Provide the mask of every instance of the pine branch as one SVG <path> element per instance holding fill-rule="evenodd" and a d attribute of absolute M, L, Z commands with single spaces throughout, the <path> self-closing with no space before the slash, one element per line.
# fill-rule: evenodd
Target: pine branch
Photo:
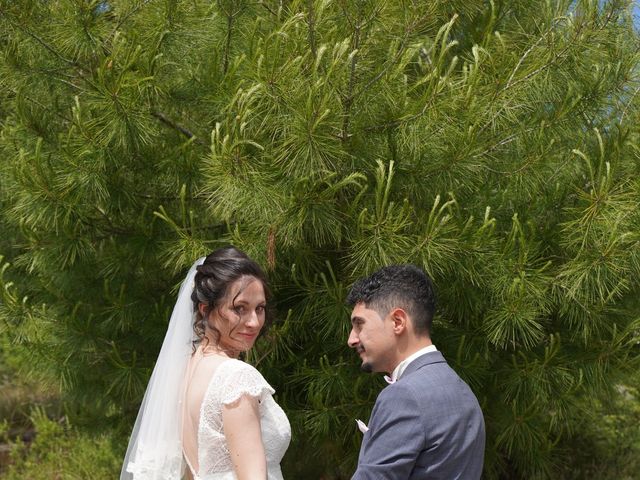
<path fill-rule="evenodd" d="M 223 59 L 223 74 L 226 74 L 228 70 L 229 58 L 229 54 L 232 34 L 233 16 L 228 14 L 227 19 L 227 29 L 225 45 Z"/>
<path fill-rule="evenodd" d="M 426 17 L 422 17 L 417 19 L 408 27 L 405 26 L 401 41 L 395 55 L 390 61 L 386 62 L 384 68 L 364 85 L 355 96 L 357 97 L 363 93 L 368 91 L 375 84 L 380 81 L 389 70 L 394 66 L 395 66 L 405 52 L 408 41 L 415 28 L 423 22 L 425 21 Z"/>
<path fill-rule="evenodd" d="M 11 21 L 9 18 L 8 22 L 16 28 L 32 38 L 38 43 L 42 46 L 48 51 L 61 60 L 69 65 L 81 68 L 81 67 L 76 61 L 68 59 L 61 54 L 54 48 L 37 35 L 24 27 Z M 0 11 L 0 15 L 2 14 Z"/>
<path fill-rule="evenodd" d="M 49 75 L 49 76 L 62 83 L 72 88 L 77 91 L 84 92 L 84 89 L 81 87 L 68 80 L 53 75 Z"/>
<path fill-rule="evenodd" d="M 262 0 L 260 0 L 258 3 L 264 8 L 271 14 L 276 17 L 278 17 L 278 13 L 273 10 Z"/>
<path fill-rule="evenodd" d="M 109 232 L 118 235 L 127 234 L 131 231 L 115 225 L 111 218 L 103 208 L 98 205 L 94 206 L 94 210 L 98 212 L 100 216 L 107 224 L 109 228 Z M 86 222 L 81 219 L 81 223 L 84 223 L 88 229 L 95 229 L 95 222 Z"/>
<path fill-rule="evenodd" d="M 307 0 L 307 6 L 309 12 L 307 16 L 308 34 L 308 40 L 312 55 L 315 61 L 317 57 L 317 51 L 315 37 L 315 19 L 314 0 Z"/>
<path fill-rule="evenodd" d="M 47 111 L 55 115 L 64 120 L 70 124 L 75 124 L 74 120 L 66 116 L 59 111 L 51 109 L 50 107 L 44 105 L 38 101 L 34 99 L 29 96 L 25 96 L 25 100 L 26 99 L 41 108 L 42 110 Z"/>
<path fill-rule="evenodd" d="M 218 4 L 220 8 L 224 13 L 226 17 L 227 23 L 227 27 L 224 51 L 223 56 L 223 74 L 226 74 L 228 70 L 232 36 L 235 18 L 241 14 L 244 8 L 244 4 L 240 1 L 235 7 L 235 11 L 227 10 L 222 6 L 222 2 L 219 0 Z"/>
<path fill-rule="evenodd" d="M 514 86 L 533 77 L 543 71 L 555 65 L 556 61 L 564 55 L 570 48 L 574 46 L 574 42 L 580 37 L 583 25 L 581 23 L 574 33 L 573 37 L 568 40 L 564 49 L 559 53 L 555 54 L 551 60 L 524 77 L 512 82 L 513 77 L 524 59 L 538 43 L 551 33 L 555 25 L 554 25 L 540 38 L 536 44 L 527 50 L 516 66 L 506 85 L 496 95 L 500 95 Z M 555 22 L 560 24 L 560 18 Z"/>
<path fill-rule="evenodd" d="M 159 196 L 147 194 L 143 194 L 138 192 L 132 192 L 132 195 L 138 198 L 142 198 L 147 200 L 162 201 L 170 200 L 173 201 L 180 201 L 182 197 L 178 196 Z"/>
<path fill-rule="evenodd" d="M 493 99 L 494 102 L 507 91 L 515 86 L 532 78 L 548 68 L 549 68 L 555 65 L 558 58 L 562 56 L 573 46 L 574 42 L 579 36 L 581 32 L 582 25 L 581 23 L 572 38 L 568 40 L 566 46 L 561 52 L 557 54 L 549 61 L 524 77 L 512 82 L 513 77 L 519 68 L 524 58 L 530 54 L 534 48 L 533 46 L 528 49 L 518 63 L 515 68 L 504 87 L 495 93 Z M 504 103 L 485 123 L 479 130 L 486 130 L 498 117 L 502 113 L 506 107 Z M 536 46 L 547 34 L 551 33 L 551 29 L 536 42 Z"/>
<path fill-rule="evenodd" d="M 626 104 L 621 115 L 619 122 L 620 125 L 622 125 L 625 117 L 629 108 L 632 104 L 633 101 L 636 96 L 640 91 L 640 87 L 636 88 Z"/>
<path fill-rule="evenodd" d="M 509 85 L 504 87 L 503 91 L 501 93 L 518 84 L 526 81 L 535 76 L 554 65 L 569 49 L 571 45 L 569 45 L 566 47 L 550 61 L 523 77 L 515 81 Z"/>
<path fill-rule="evenodd" d="M 438 98 L 439 92 L 431 95 L 420 111 L 411 115 L 407 117 L 396 120 L 391 121 L 381 125 L 366 126 L 363 131 L 370 132 L 378 132 L 396 128 L 403 124 L 407 124 L 425 115 L 430 107 L 434 105 L 436 99 Z"/>
<path fill-rule="evenodd" d="M 33 39 L 44 48 L 66 64 L 77 68 L 77 72 L 84 81 L 98 91 L 99 89 L 92 80 L 90 80 L 86 74 L 86 69 L 81 64 L 74 60 L 69 59 L 65 57 L 43 39 L 28 29 L 14 22 L 10 19 L 6 19 L 10 24 Z M 76 89 L 81 90 L 81 88 L 72 83 L 56 77 L 56 79 L 71 86 Z M 0 16 L 4 14 L 0 10 Z"/>
<path fill-rule="evenodd" d="M 529 128 L 517 133 L 510 135 L 504 139 L 493 145 L 492 145 L 485 150 L 480 153 L 474 155 L 473 158 L 479 158 L 484 156 L 490 153 L 498 148 L 511 142 L 518 138 L 521 134 L 536 130 L 533 128 Z"/>
<path fill-rule="evenodd" d="M 351 110 L 354 100 L 353 92 L 355 84 L 355 73 L 358 57 L 358 50 L 360 46 L 360 28 L 361 30 L 360 18 L 358 18 L 358 22 L 354 25 L 346 11 L 344 5 L 342 5 L 344 13 L 349 23 L 354 30 L 353 35 L 353 50 L 354 52 L 351 59 L 347 92 L 343 99 L 343 122 L 341 132 L 339 136 L 343 142 L 346 142 L 350 136 L 349 129 Z"/>
<path fill-rule="evenodd" d="M 521 57 L 515 67 L 507 81 L 504 90 L 511 88 L 511 83 L 515 75 L 520 67 L 524 61 L 528 56 L 546 37 L 549 32 L 542 36 L 529 48 L 525 52 Z"/>
<path fill-rule="evenodd" d="M 195 142 L 201 145 L 205 145 L 205 143 L 198 138 L 198 137 L 185 127 L 172 120 L 163 113 L 156 111 L 151 111 L 151 115 L 159 119 L 162 123 L 179 132 L 183 135 L 190 139 L 195 138 Z"/>
<path fill-rule="evenodd" d="M 137 12 L 153 0 L 142 0 L 139 4 L 135 6 L 119 19 L 112 32 L 112 38 L 118 30 L 119 31 L 129 18 Z"/>

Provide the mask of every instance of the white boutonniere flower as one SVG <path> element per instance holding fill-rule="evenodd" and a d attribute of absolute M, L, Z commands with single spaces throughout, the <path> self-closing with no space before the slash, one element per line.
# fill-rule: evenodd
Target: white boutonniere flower
<path fill-rule="evenodd" d="M 366 424 L 359 419 L 356 419 L 357 426 L 358 428 L 363 434 L 367 432 L 369 429 Z"/>

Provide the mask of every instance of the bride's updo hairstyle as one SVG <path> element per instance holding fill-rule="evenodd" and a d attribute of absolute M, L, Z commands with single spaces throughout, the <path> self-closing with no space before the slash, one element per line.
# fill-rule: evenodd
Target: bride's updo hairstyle
<path fill-rule="evenodd" d="M 194 348 L 204 340 L 208 317 L 213 309 L 219 308 L 226 299 L 229 286 L 243 277 L 253 277 L 262 283 L 267 303 L 265 310 L 265 322 L 259 336 L 266 332 L 272 321 L 272 314 L 268 304 L 271 294 L 267 283 L 266 276 L 260 266 L 243 252 L 233 246 L 227 246 L 214 251 L 207 256 L 202 265 L 198 266 L 194 281 L 194 289 L 191 296 L 194 307 L 194 318 L 193 329 L 197 337 L 194 341 Z M 214 334 L 219 340 L 220 333 L 213 325 L 209 324 L 209 328 Z M 206 304 L 205 315 L 200 314 L 199 304 Z M 241 292 L 242 288 L 231 301 L 233 305 L 236 298 Z"/>

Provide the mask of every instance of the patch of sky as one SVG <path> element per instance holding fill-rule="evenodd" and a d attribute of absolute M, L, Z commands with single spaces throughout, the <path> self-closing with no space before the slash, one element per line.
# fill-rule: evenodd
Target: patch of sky
<path fill-rule="evenodd" d="M 112 9 L 108 1 L 102 1 L 95 7 L 94 12 L 95 15 L 103 14 L 108 12 Z"/>

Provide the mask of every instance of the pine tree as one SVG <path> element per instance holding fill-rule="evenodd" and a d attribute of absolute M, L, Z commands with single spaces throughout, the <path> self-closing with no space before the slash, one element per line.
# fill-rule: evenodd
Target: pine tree
<path fill-rule="evenodd" d="M 126 436 L 158 352 L 178 282 L 194 259 L 219 245 L 234 243 L 266 266 L 273 282 L 280 320 L 250 356 L 277 389 L 279 400 L 292 420 L 295 435 L 285 468 L 294 477 L 326 475 L 341 479 L 351 473 L 361 438 L 353 419 L 367 418 L 382 381 L 359 372 L 357 358 L 346 346 L 349 312 L 343 301 L 349 286 L 357 278 L 391 262 L 415 262 L 434 277 L 439 299 L 433 341 L 480 398 L 487 425 L 486 478 L 557 478 L 560 466 L 571 458 L 570 434 L 579 415 L 589 415 L 589 400 L 610 397 L 638 366 L 640 270 L 638 44 L 627 1 L 471 0 L 423 2 L 367 0 L 216 0 L 49 0 L 0 1 L 0 172 L 1 248 L 5 263 L 1 314 L 7 335 L 31 356 L 30 373 L 58 382 L 75 418 L 117 420 Z"/>

